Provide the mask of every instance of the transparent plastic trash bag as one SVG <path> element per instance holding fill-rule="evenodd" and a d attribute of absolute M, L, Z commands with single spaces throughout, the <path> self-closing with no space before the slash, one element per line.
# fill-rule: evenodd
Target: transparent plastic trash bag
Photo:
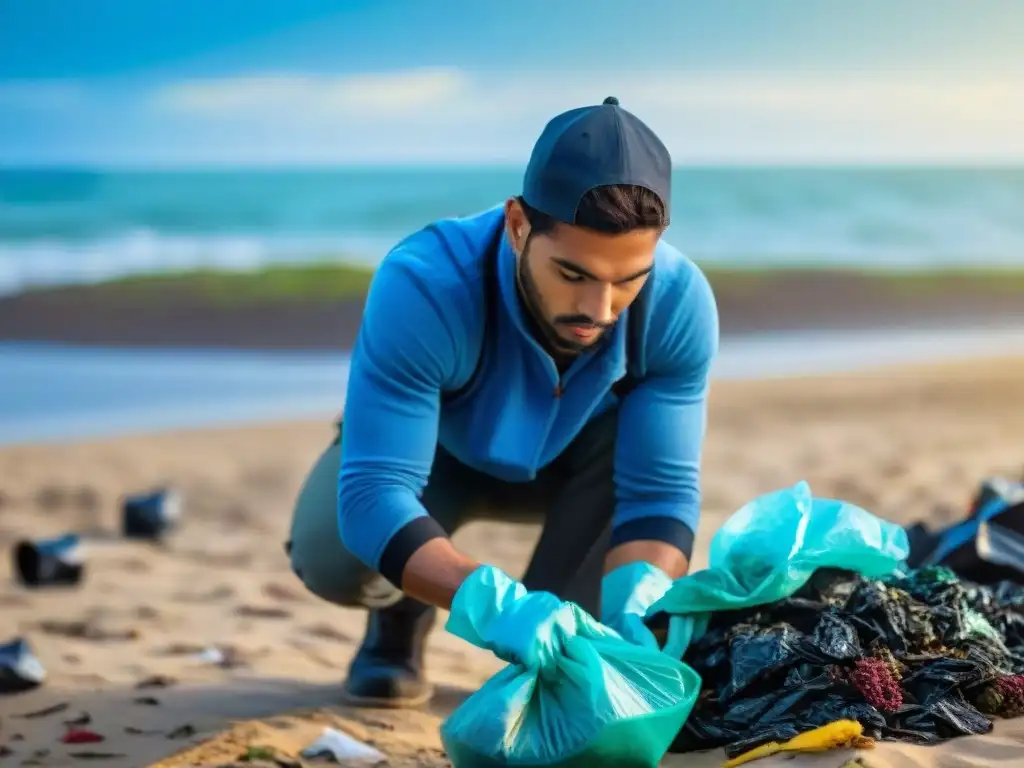
<path fill-rule="evenodd" d="M 560 643 L 560 652 L 539 666 L 511 664 L 488 680 L 441 724 L 441 739 L 454 768 L 490 768 L 500 766 L 546 766 L 564 768 L 654 768 L 666 753 L 694 706 L 702 681 L 690 667 L 658 651 L 629 643 L 574 604 L 568 604 L 576 617 L 574 634 Z M 487 611 L 489 595 L 480 594 L 480 611 Z"/>
<path fill-rule="evenodd" d="M 669 615 L 668 639 L 663 650 L 674 658 L 681 658 L 691 642 L 700 638 L 706 630 L 709 613 L 751 607 L 788 598 L 805 584 L 818 568 L 836 568 L 852 571 L 869 578 L 882 578 L 902 571 L 909 552 L 907 535 L 902 527 L 882 519 L 848 502 L 813 497 L 809 485 L 804 480 L 793 486 L 754 499 L 732 515 L 712 539 L 708 568 L 678 579 L 669 591 L 647 612 L 648 623 L 658 623 L 658 614 Z"/>

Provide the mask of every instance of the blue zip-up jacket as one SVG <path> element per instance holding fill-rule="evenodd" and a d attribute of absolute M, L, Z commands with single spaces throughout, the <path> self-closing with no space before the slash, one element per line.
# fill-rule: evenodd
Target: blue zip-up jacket
<path fill-rule="evenodd" d="M 614 467 L 617 501 L 611 544 L 640 539 L 664 540 L 689 551 L 700 516 L 699 465 L 705 430 L 709 369 L 718 348 L 718 315 L 712 291 L 700 268 L 662 240 L 658 245 L 641 317 L 629 317 L 638 304 L 625 311 L 598 352 L 581 355 L 560 378 L 555 363 L 531 335 L 517 294 L 515 254 L 503 235 L 497 261 L 498 300 L 485 338 L 485 258 L 504 215 L 500 206 L 471 217 L 441 220 L 403 240 L 384 258 L 371 283 L 361 327 L 351 361 L 344 416 L 338 501 L 340 535 L 347 549 L 398 586 L 405 562 L 415 549 L 442 532 L 419 501 L 438 444 L 469 467 L 507 481 L 529 481 L 566 448 L 587 422 L 616 405 L 619 409 Z M 610 388 L 627 373 L 627 325 L 642 322 L 640 357 L 629 369 L 641 371 L 637 385 L 619 402 Z M 467 387 L 453 400 L 441 395 Z"/>

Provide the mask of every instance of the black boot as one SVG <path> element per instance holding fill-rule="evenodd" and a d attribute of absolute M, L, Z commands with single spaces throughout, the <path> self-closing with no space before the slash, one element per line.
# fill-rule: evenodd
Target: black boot
<path fill-rule="evenodd" d="M 423 675 L 423 655 L 425 640 L 436 619 L 436 609 L 409 598 L 403 598 L 400 602 L 386 609 L 369 611 L 366 634 L 362 644 L 351 664 L 343 693 L 347 701 L 358 706 L 399 708 L 419 706 L 429 700 L 433 691 Z"/>

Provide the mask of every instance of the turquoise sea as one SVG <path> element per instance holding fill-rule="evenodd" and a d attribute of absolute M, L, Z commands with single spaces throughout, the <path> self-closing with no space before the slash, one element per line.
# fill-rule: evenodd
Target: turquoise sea
<path fill-rule="evenodd" d="M 123 274 L 198 267 L 247 268 L 275 262 L 300 262 L 336 256 L 374 265 L 400 237 L 438 217 L 469 214 L 499 202 L 521 189 L 521 169 L 444 167 L 278 171 L 131 172 L 75 169 L 0 170 L 0 293 L 15 292 L 31 285 L 92 281 Z M 681 168 L 675 172 L 672 224 L 666 238 L 699 261 L 770 267 L 784 264 L 927 268 L 936 265 L 1024 265 L 1024 168 Z"/>

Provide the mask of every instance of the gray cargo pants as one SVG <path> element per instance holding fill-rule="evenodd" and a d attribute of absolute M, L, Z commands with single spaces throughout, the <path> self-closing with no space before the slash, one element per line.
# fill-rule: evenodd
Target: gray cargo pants
<path fill-rule="evenodd" d="M 450 535 L 470 520 L 495 520 L 505 522 L 542 522 L 542 533 L 522 579 L 526 588 L 550 591 L 598 616 L 604 556 L 608 546 L 615 495 L 613 477 L 617 408 L 592 420 L 556 460 L 540 471 L 530 483 L 507 483 L 469 468 L 438 447 L 422 500 L 426 509 Z M 337 494 L 341 431 L 340 423 L 338 436 L 321 456 L 304 482 L 296 503 L 288 545 L 292 568 L 311 593 L 338 605 L 382 609 L 395 603 L 403 596 L 396 588 L 346 550 L 338 533 Z"/>

